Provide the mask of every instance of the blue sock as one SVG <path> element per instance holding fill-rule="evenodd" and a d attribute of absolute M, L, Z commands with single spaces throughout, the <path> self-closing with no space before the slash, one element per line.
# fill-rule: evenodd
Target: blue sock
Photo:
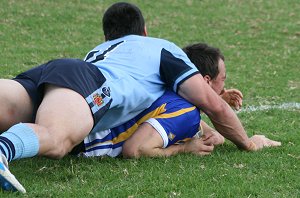
<path fill-rule="evenodd" d="M 21 123 L 20 123 L 13 126 L 7 130 L 7 131 L 0 135 L 0 149 L 1 153 L 5 155 L 8 161 L 9 162 L 16 159 L 32 157 L 36 155 L 38 155 L 37 154 L 39 150 L 39 141 L 37 136 L 33 130 L 32 128 L 25 124 Z"/>

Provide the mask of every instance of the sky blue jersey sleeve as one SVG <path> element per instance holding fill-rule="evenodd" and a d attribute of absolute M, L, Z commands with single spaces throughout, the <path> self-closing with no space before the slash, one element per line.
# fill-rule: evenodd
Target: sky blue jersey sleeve
<path fill-rule="evenodd" d="M 171 47 L 173 48 L 167 49 L 163 48 L 161 51 L 160 71 L 160 75 L 163 82 L 164 81 L 167 87 L 175 92 L 178 92 L 178 89 L 180 85 L 181 84 L 187 79 L 196 74 L 199 73 L 199 72 L 194 65 L 189 59 L 185 53 L 178 47 L 175 45 Z"/>

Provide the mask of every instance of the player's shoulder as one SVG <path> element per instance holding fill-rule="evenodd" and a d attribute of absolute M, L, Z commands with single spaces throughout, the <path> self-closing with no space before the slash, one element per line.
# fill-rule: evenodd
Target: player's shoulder
<path fill-rule="evenodd" d="M 165 48 L 177 48 L 175 49 L 179 48 L 174 42 L 160 38 L 150 37 L 146 37 L 146 39 L 147 39 L 149 43 L 151 43 L 155 45 L 159 45 Z"/>
<path fill-rule="evenodd" d="M 150 45 L 152 49 L 161 48 L 170 49 L 174 49 L 172 48 L 178 49 L 179 47 L 174 43 L 170 41 L 160 38 L 145 36 L 132 35 L 128 35 L 128 36 L 123 37 L 123 39 L 125 42 L 128 41 L 128 43 L 133 43 L 131 44 L 137 43 L 141 44 L 145 47 L 150 47 Z"/>
<path fill-rule="evenodd" d="M 163 48 L 169 51 L 177 50 L 181 49 L 174 43 L 170 41 L 160 38 L 144 36 L 134 35 L 129 35 L 113 40 L 104 42 L 95 47 L 92 51 L 106 50 L 112 46 L 119 45 L 121 46 L 130 48 L 130 47 L 138 45 L 142 45 L 144 49 L 147 48 L 155 49 L 159 48 Z M 126 44 L 127 45 L 123 45 L 121 44 Z"/>

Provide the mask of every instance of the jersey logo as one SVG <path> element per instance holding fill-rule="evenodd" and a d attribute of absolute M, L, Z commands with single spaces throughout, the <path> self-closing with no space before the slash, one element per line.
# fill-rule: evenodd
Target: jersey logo
<path fill-rule="evenodd" d="M 93 96 L 93 100 L 94 102 L 97 106 L 101 106 L 103 103 L 103 98 L 97 93 L 96 92 Z"/>
<path fill-rule="evenodd" d="M 108 87 L 103 87 L 102 90 L 103 94 L 107 96 L 108 97 L 110 97 L 110 88 Z"/>
<path fill-rule="evenodd" d="M 168 135 L 168 137 L 171 141 L 175 138 L 175 134 L 174 134 L 170 132 Z"/>

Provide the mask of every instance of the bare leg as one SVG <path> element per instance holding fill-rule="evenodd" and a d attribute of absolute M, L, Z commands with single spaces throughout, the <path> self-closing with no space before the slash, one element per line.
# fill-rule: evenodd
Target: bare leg
<path fill-rule="evenodd" d="M 7 79 L 0 79 L 0 132 L 4 132 L 5 131 L 12 126 L 20 122 L 30 122 L 32 118 L 33 109 L 33 105 L 30 97 L 24 87 L 16 81 Z"/>
<path fill-rule="evenodd" d="M 62 158 L 64 156 L 75 146 L 81 142 L 88 134 L 91 130 L 93 126 L 93 118 L 89 107 L 84 98 L 77 93 L 69 89 L 57 87 L 48 84 L 45 88 L 45 93 L 44 98 L 37 112 L 36 120 L 35 124 L 28 123 L 26 124 L 20 123 L 11 127 L 4 133 L 0 137 L 0 187 L 4 190 L 21 191 L 19 192 L 26 193 L 25 189 L 8 169 L 7 159 L 10 161 L 16 159 L 32 157 L 36 155 L 40 155 L 56 159 Z"/>
<path fill-rule="evenodd" d="M 88 105 L 83 97 L 77 93 L 69 89 L 49 85 L 46 86 L 44 99 L 38 109 L 35 124 L 27 124 L 34 129 L 38 137 L 40 146 L 38 155 L 44 156 L 57 159 L 61 158 L 71 151 L 73 147 L 80 143 L 86 137 L 93 127 L 93 119 L 92 114 Z"/>

